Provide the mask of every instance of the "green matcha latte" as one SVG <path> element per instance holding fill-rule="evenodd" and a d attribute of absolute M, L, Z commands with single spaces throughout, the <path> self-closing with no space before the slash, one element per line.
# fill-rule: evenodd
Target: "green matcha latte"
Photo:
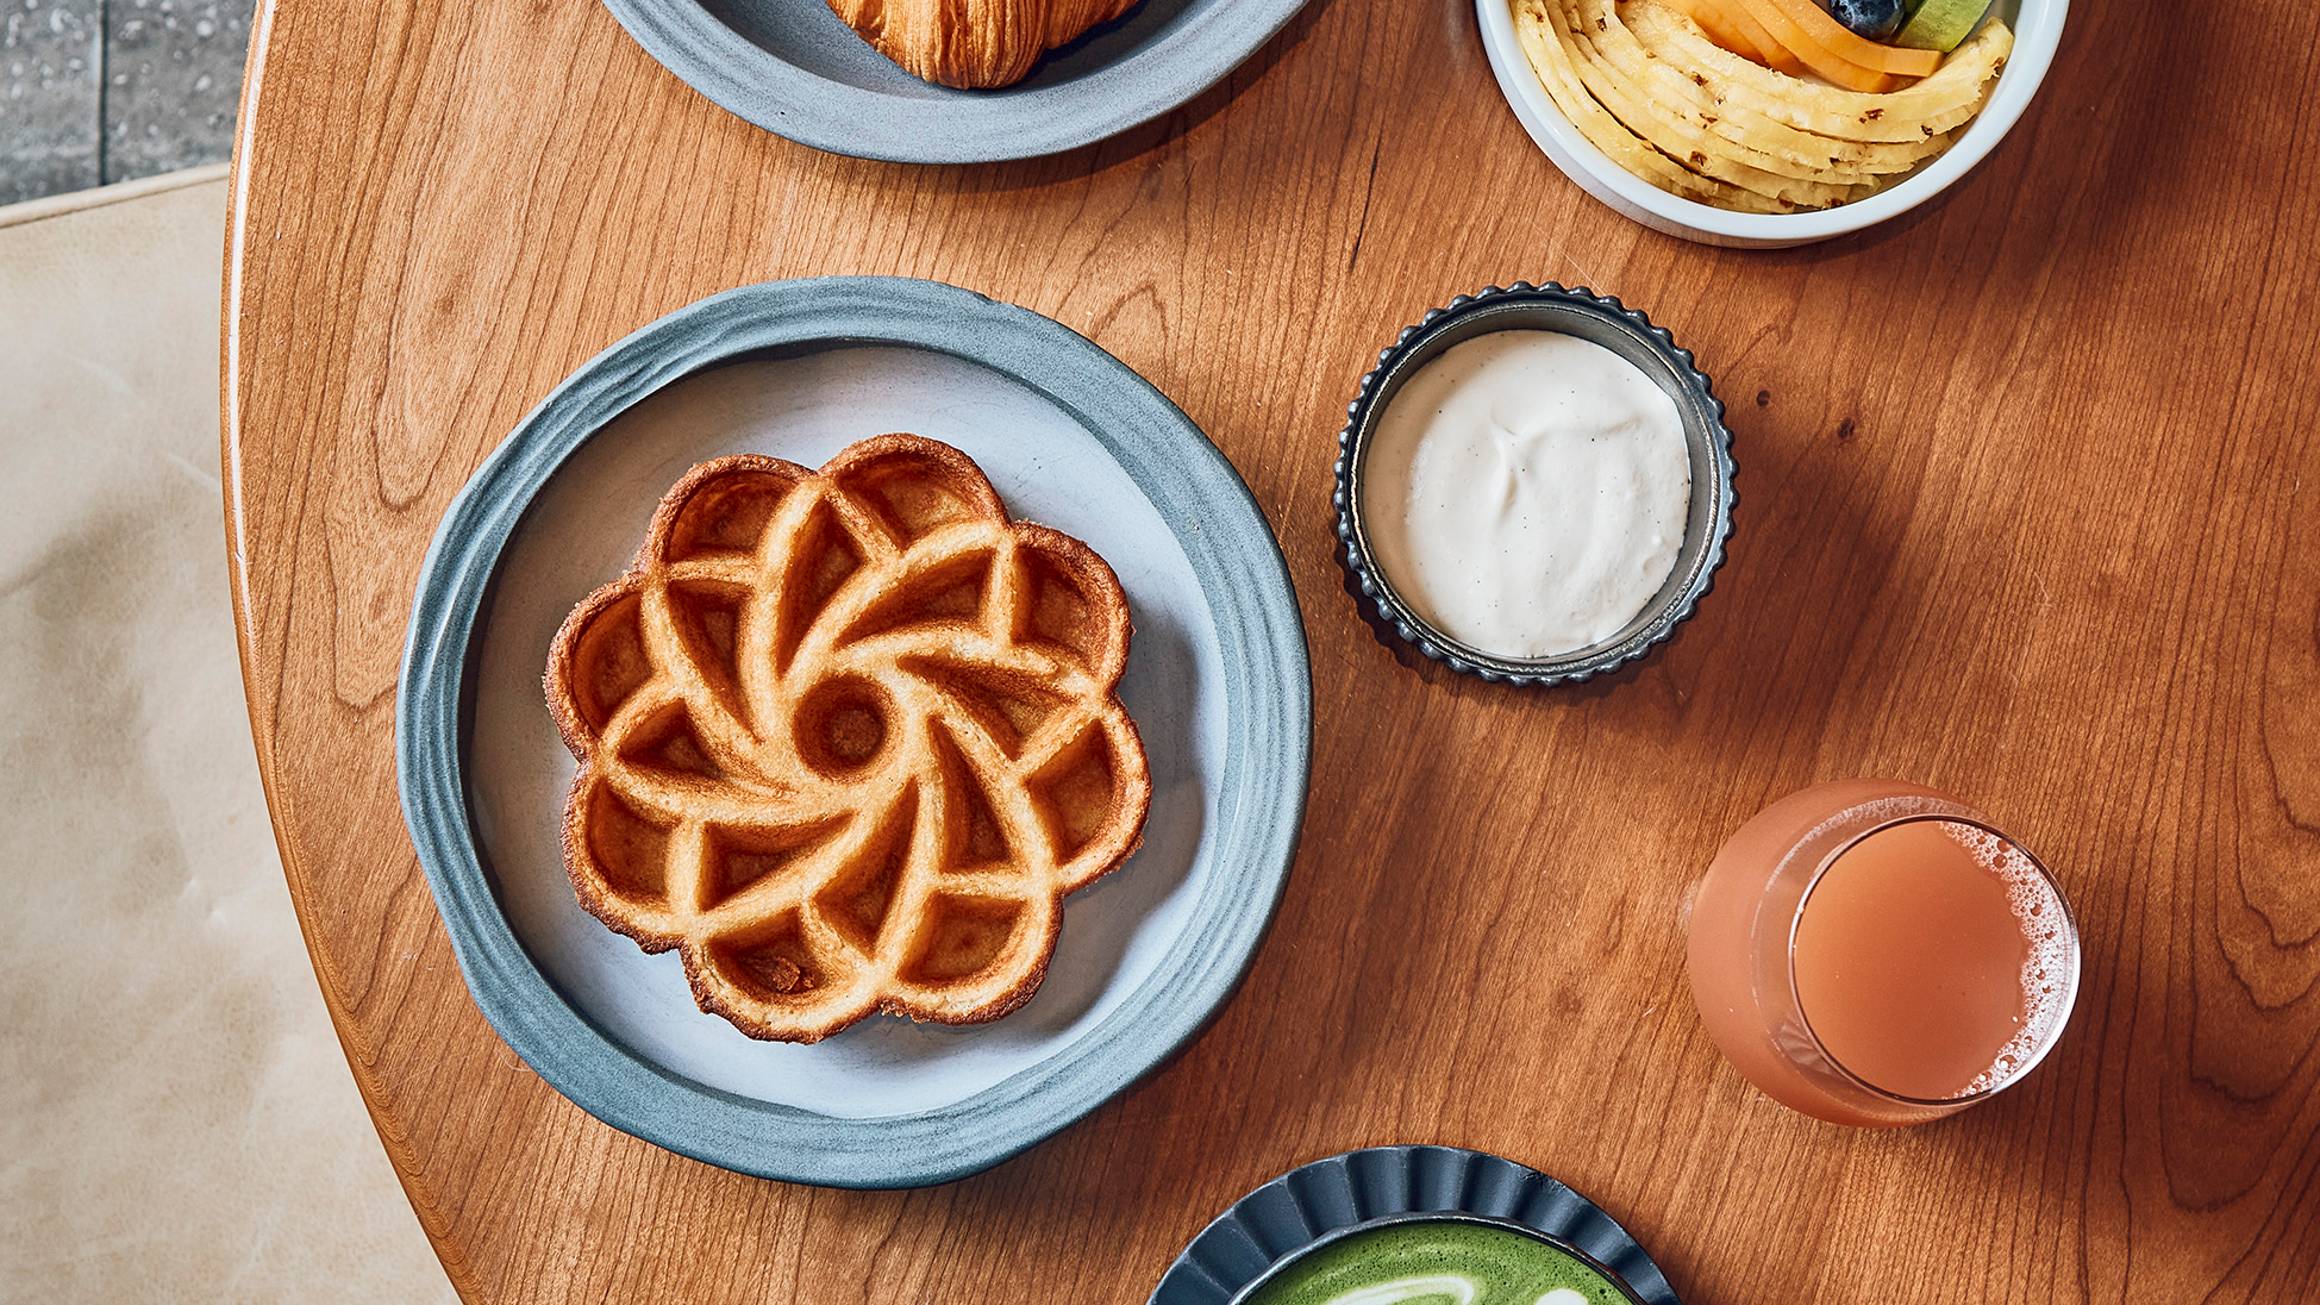
<path fill-rule="evenodd" d="M 1310 1252 L 1248 1298 L 1246 1305 L 1627 1305 L 1627 1296 L 1581 1260 L 1535 1238 L 1485 1225 L 1444 1220 L 1419 1220 L 1358 1233 Z"/>

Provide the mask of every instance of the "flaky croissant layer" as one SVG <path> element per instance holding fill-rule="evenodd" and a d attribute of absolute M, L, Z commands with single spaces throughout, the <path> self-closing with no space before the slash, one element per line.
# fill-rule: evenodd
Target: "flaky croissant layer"
<path fill-rule="evenodd" d="M 1005 87 L 1024 78 L 1046 51 L 1068 43 L 1094 26 L 1120 17 L 1139 0 L 828 0 L 834 12 L 882 54 L 923 80 L 966 89 Z"/>

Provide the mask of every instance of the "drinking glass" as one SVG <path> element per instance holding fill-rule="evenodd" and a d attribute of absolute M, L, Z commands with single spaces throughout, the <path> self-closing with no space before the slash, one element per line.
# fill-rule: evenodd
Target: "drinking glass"
<path fill-rule="evenodd" d="M 1895 780 L 1846 780 L 1812 786 L 1773 803 L 1730 836 L 1686 900 L 1688 968 L 1695 998 L 1709 1033 L 1735 1069 L 1774 1100 L 1828 1122 L 1864 1126 L 1909 1126 L 1947 1116 L 2001 1093 L 2038 1065 L 2057 1042 L 2074 1004 L 2080 971 L 2080 939 L 2060 890 L 2042 864 L 1973 808 L 1936 790 Z"/>

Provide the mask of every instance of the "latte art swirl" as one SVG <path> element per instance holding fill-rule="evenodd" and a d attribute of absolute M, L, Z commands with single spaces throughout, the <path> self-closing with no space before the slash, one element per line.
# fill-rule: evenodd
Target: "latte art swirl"
<path fill-rule="evenodd" d="M 1453 1219 L 1419 1220 L 1365 1230 L 1318 1247 L 1294 1259 L 1248 1297 L 1247 1305 L 1629 1305 L 1635 1298 L 1579 1256 L 1541 1238 L 1510 1229 Z"/>
<path fill-rule="evenodd" d="M 1332 1298 L 1327 1305 L 1436 1305 L 1476 1305 L 1482 1294 L 1483 1286 L 1465 1275 L 1438 1274 L 1404 1278 L 1354 1289 Z M 1534 1305 L 1587 1305 L 1586 1297 L 1571 1288 L 1551 1288 L 1538 1298 Z"/>
<path fill-rule="evenodd" d="M 1404 1278 L 1354 1289 L 1333 1298 L 1328 1305 L 1403 1305 L 1407 1303 L 1440 1301 L 1447 1305 L 1475 1305 L 1482 1288 L 1473 1279 L 1460 1275 L 1443 1275 Z"/>

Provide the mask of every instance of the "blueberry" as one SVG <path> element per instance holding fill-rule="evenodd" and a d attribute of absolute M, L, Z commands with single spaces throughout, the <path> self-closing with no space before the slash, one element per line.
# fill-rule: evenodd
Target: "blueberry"
<path fill-rule="evenodd" d="M 1898 29 L 1904 16 L 1903 0 L 1820 0 L 1824 7 L 1840 22 L 1856 34 L 1870 38 L 1888 37 Z"/>

